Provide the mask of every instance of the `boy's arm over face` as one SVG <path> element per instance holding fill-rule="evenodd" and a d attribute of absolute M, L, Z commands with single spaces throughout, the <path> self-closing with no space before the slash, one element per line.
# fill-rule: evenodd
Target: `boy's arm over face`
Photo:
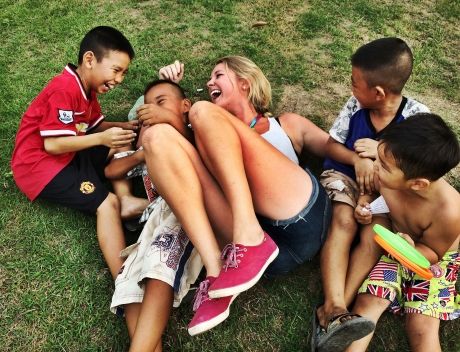
<path fill-rule="evenodd" d="M 143 125 L 149 126 L 162 123 L 170 124 L 172 126 L 180 133 L 189 140 L 191 140 L 191 133 L 185 122 L 174 113 L 155 104 L 142 104 L 137 110 L 137 114 L 139 121 L 141 121 Z"/>

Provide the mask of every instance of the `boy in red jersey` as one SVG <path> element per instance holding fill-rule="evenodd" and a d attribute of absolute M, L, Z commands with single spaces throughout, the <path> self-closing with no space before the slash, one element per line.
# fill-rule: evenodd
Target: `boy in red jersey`
<path fill-rule="evenodd" d="M 125 246 L 121 222 L 120 212 L 140 206 L 145 208 L 145 201 L 134 198 L 125 199 L 120 203 L 116 195 L 108 191 L 103 184 L 105 163 L 113 148 L 121 147 L 130 144 L 136 135 L 137 123 L 113 123 L 105 122 L 96 95 L 106 93 L 122 82 L 134 55 L 134 49 L 122 33 L 112 27 L 100 26 L 89 31 L 81 41 L 78 59 L 78 66 L 68 64 L 62 73 L 51 80 L 30 105 L 22 118 L 16 138 L 11 164 L 15 181 L 21 191 L 32 201 L 37 198 L 45 199 L 68 207 L 97 215 L 97 232 L 99 244 L 111 273 L 114 278 L 123 263 L 118 254 Z"/>

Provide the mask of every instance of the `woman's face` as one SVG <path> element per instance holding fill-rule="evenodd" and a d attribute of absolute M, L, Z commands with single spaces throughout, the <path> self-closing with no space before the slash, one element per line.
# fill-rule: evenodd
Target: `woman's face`
<path fill-rule="evenodd" d="M 226 110 L 231 111 L 232 104 L 241 103 L 242 98 L 247 98 L 247 89 L 245 81 L 238 78 L 234 72 L 226 67 L 225 63 L 220 63 L 215 66 L 211 74 L 211 78 L 207 83 L 208 91 L 212 102 L 221 107 L 225 108 Z"/>

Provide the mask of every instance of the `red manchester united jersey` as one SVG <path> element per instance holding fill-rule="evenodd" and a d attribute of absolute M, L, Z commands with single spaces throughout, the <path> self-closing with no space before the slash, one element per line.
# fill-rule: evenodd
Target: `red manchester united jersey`
<path fill-rule="evenodd" d="M 84 135 L 90 130 L 98 125 L 104 119 L 94 91 L 89 98 L 85 92 L 82 83 L 73 65 L 68 64 L 61 74 L 53 78 L 32 102 L 22 118 L 16 138 L 11 164 L 14 178 L 19 188 L 30 200 L 34 200 L 43 189 L 75 156 L 75 152 L 52 155 L 46 152 L 44 148 L 44 138 L 54 136 L 75 136 Z"/>

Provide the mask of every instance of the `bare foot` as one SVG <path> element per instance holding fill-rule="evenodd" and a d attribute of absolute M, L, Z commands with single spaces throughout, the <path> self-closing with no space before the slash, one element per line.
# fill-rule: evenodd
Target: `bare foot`
<path fill-rule="evenodd" d="M 140 216 L 148 205 L 149 203 L 148 199 L 125 195 L 120 198 L 121 208 L 121 216 L 122 220 L 127 220 L 135 218 Z"/>

